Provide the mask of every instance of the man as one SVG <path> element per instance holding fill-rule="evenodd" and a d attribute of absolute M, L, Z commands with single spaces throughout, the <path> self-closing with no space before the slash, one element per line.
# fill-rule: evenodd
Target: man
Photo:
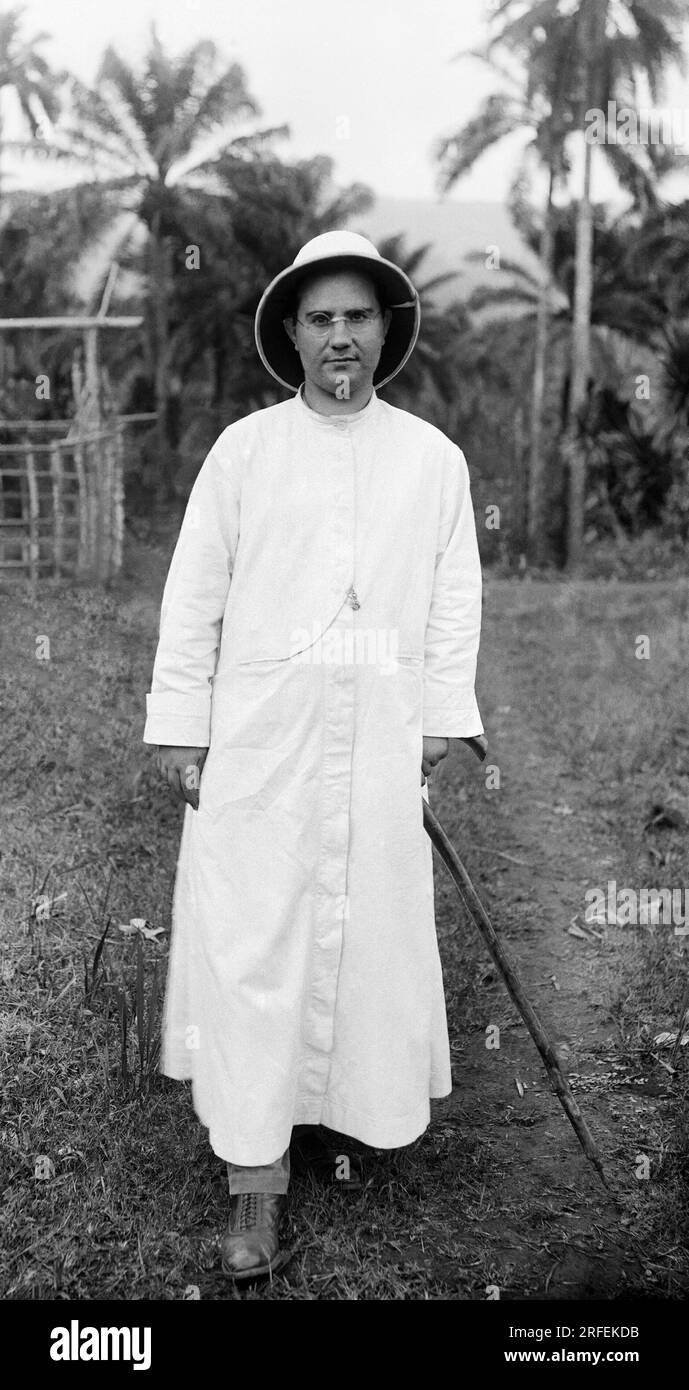
<path fill-rule="evenodd" d="M 363 237 L 339 231 L 315 237 L 266 289 L 256 315 L 256 345 L 267 370 L 296 396 L 231 424 L 211 449 L 193 489 L 167 579 L 144 741 L 159 745 L 159 766 L 186 806 L 175 890 L 171 952 L 164 1021 L 162 1067 L 167 1076 L 192 1080 L 195 1107 L 229 1173 L 230 1221 L 222 1246 L 224 1270 L 235 1280 L 273 1271 L 286 1259 L 278 1229 L 289 1178 L 289 1146 L 293 1125 L 323 1125 L 378 1148 L 405 1146 L 423 1133 L 430 1116 L 429 1098 L 449 1094 L 451 1075 L 442 977 L 434 924 L 431 846 L 423 831 L 421 782 L 447 753 L 450 740 L 483 732 L 473 690 L 480 626 L 481 578 L 466 462 L 461 451 L 433 426 L 382 401 L 375 392 L 401 370 L 417 341 L 419 298 L 407 276 Z"/>

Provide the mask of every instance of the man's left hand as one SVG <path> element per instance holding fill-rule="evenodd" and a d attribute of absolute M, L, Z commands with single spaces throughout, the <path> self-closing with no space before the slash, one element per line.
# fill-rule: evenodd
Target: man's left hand
<path fill-rule="evenodd" d="M 448 738 L 431 737 L 423 736 L 423 744 L 421 786 L 431 774 L 433 770 L 449 753 L 450 742 Z"/>

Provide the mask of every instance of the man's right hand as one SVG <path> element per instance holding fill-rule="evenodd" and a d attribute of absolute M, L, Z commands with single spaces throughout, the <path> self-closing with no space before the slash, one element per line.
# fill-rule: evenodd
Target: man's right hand
<path fill-rule="evenodd" d="M 198 810 L 200 777 L 208 752 L 208 747 L 185 747 L 161 745 L 158 749 L 156 761 L 158 769 L 167 782 L 177 800 L 187 802 L 194 810 Z"/>

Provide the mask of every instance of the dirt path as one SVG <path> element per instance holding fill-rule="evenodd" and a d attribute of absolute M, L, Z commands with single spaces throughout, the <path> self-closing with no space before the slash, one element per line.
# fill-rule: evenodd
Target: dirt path
<path fill-rule="evenodd" d="M 513 956 L 528 993 L 557 1042 L 563 1067 L 601 1148 L 604 1164 L 622 1203 L 617 1210 L 589 1166 L 550 1086 L 534 1045 L 511 1005 L 481 945 L 474 958 L 479 980 L 474 1026 L 467 1035 L 460 1024 L 454 1047 L 454 1094 L 436 1107 L 437 1121 L 452 1130 L 457 1144 L 469 1133 L 480 1154 L 481 1191 L 456 1227 L 468 1268 L 473 1261 L 506 1298 L 564 1299 L 661 1294 L 661 1264 L 634 1239 L 634 1211 L 643 1185 L 636 1175 L 638 1153 L 650 1153 L 665 1087 L 626 1070 L 617 1048 L 608 992 L 619 943 L 569 934 L 583 919 L 585 887 L 624 875 L 625 849 L 616 836 L 615 817 L 601 801 L 599 781 L 576 768 L 576 750 L 564 745 L 557 707 L 548 700 L 549 669 L 510 659 L 510 641 L 486 650 L 483 686 L 496 693 L 493 708 L 484 708 L 484 720 L 491 736 L 490 762 L 500 768 L 500 790 L 476 792 L 476 772 L 467 761 L 464 782 L 472 788 L 466 801 L 459 776 L 451 771 L 434 796 L 435 807 L 473 870 L 477 886 Z M 441 939 L 462 912 L 443 886 L 438 916 Z M 462 920 L 458 934 L 444 944 L 461 953 L 470 928 Z M 487 1048 L 486 1027 L 500 1026 L 500 1048 Z"/>

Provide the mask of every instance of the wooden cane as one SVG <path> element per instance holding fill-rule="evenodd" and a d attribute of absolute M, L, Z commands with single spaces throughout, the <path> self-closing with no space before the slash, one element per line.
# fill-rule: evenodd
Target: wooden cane
<path fill-rule="evenodd" d="M 461 900 L 469 917 L 479 931 L 512 999 L 525 1023 L 542 1058 L 552 1086 L 576 1134 L 584 1153 L 594 1167 L 607 1190 L 611 1191 L 596 1143 L 573 1095 L 559 1062 L 553 1042 L 528 998 L 513 962 L 497 934 L 465 867 L 434 813 L 424 798 L 423 803 L 424 825 L 433 845 L 445 864 L 454 882 Z M 482 761 L 485 757 L 487 744 L 485 738 L 463 739 Z"/>

